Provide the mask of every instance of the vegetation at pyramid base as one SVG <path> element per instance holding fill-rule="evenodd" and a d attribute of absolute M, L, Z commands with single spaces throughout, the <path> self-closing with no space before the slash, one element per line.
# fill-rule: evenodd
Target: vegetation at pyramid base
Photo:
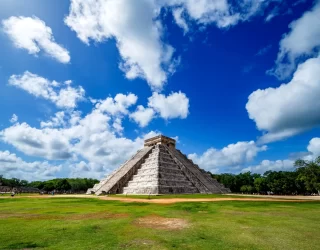
<path fill-rule="evenodd" d="M 7 186 L 13 188 L 26 187 L 30 187 L 37 188 L 44 191 L 49 192 L 54 190 L 60 192 L 70 192 L 81 193 L 86 192 L 88 188 L 90 188 L 100 181 L 96 179 L 86 178 L 59 178 L 51 180 L 43 181 L 37 181 L 29 182 L 25 180 L 20 180 L 16 178 L 7 179 L 0 175 L 0 186 Z"/>
<path fill-rule="evenodd" d="M 272 192 L 272 194 L 286 195 L 301 194 L 311 194 L 316 193 L 320 195 L 320 156 L 314 161 L 297 160 L 295 163 L 296 171 L 267 171 L 262 175 L 249 172 L 237 174 L 238 175 L 225 173 L 217 175 L 218 174 L 212 174 L 213 178 L 215 178 L 221 183 L 230 188 L 232 192 L 250 193 L 259 193 L 266 194 Z"/>

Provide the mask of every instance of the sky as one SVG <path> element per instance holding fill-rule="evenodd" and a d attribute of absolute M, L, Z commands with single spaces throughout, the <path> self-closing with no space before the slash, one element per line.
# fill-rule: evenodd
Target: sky
<path fill-rule="evenodd" d="M 83 177 L 100 179 L 118 167 L 143 147 L 144 139 L 161 134 L 177 139 L 177 147 L 202 168 L 213 173 L 237 173 L 249 171 L 262 174 L 266 171 L 292 171 L 295 159 L 314 160 L 320 153 L 320 0 L 302 0 L 120 0 L 48 0 L 0 0 L 0 176 L 30 180 L 42 180 L 64 177 Z"/>

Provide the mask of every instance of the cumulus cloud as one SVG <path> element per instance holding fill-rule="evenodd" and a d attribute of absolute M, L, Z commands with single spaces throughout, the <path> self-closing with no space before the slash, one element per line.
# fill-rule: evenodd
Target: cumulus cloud
<path fill-rule="evenodd" d="M 40 157 L 51 160 L 64 160 L 72 158 L 72 149 L 69 141 L 61 130 L 57 129 L 48 129 L 50 128 L 40 129 L 34 128 L 26 123 L 18 123 L 14 125 L 5 129 L 0 132 L 0 136 L 3 141 L 12 145 L 18 149 L 28 155 Z"/>
<path fill-rule="evenodd" d="M 169 1 L 165 1 L 167 5 L 172 6 L 178 6 L 182 9 L 188 14 L 190 19 L 196 21 L 197 24 L 207 25 L 212 23 L 221 28 L 227 28 L 236 24 L 242 21 L 248 21 L 251 17 L 260 13 L 266 8 L 270 1 L 250 0 L 231 1 L 223 0 L 176 0 L 172 1 L 168 0 Z M 180 21 L 178 18 L 177 24 L 180 26 Z"/>
<path fill-rule="evenodd" d="M 172 93 L 166 97 L 165 95 L 154 92 L 152 96 L 148 98 L 148 106 L 158 112 L 161 117 L 165 119 L 178 118 L 179 118 L 183 119 L 187 117 L 189 113 L 189 100 L 185 94 L 181 92 L 176 92 Z"/>
<path fill-rule="evenodd" d="M 278 160 L 274 161 L 266 160 L 261 161 L 258 165 L 250 166 L 243 169 L 242 170 L 241 172 L 247 172 L 249 171 L 254 173 L 258 173 L 262 174 L 269 170 L 274 171 L 290 171 L 294 170 L 294 162 L 295 161 L 286 159 L 287 160 Z"/>
<path fill-rule="evenodd" d="M 42 50 L 48 55 L 52 57 L 58 61 L 62 63 L 68 63 L 70 60 L 69 52 L 62 46 L 56 43 L 54 38 L 50 27 L 46 26 L 45 22 L 36 17 L 25 17 L 21 16 L 17 17 L 13 16 L 1 22 L 3 26 L 4 31 L 10 38 L 13 42 L 16 47 L 19 48 L 26 49 L 29 54 L 38 54 Z"/>
<path fill-rule="evenodd" d="M 269 88 L 262 90 L 260 89 L 255 91 L 249 96 L 246 108 L 251 119 L 255 121 L 258 129 L 266 133 L 258 140 L 262 143 L 265 143 L 283 139 L 295 135 L 304 131 L 320 125 L 320 104 L 319 100 L 320 90 L 320 57 L 309 59 L 300 65 L 299 65 L 290 82 L 286 84 L 283 84 L 277 88 Z"/>
<path fill-rule="evenodd" d="M 225 167 L 230 167 L 228 168 L 236 167 L 236 168 L 240 165 L 244 164 L 253 160 L 254 158 L 259 152 L 267 150 L 267 146 L 257 146 L 254 141 L 245 142 L 238 142 L 234 144 L 230 144 L 227 146 L 221 149 L 210 148 L 201 155 L 194 154 L 190 154 L 187 156 L 191 159 L 201 167 L 208 171 L 214 172 L 221 171 Z"/>
<path fill-rule="evenodd" d="M 14 154 L 7 151 L 0 151 L 0 162 L 1 166 L 0 170 L 0 174 L 8 178 L 17 178 L 27 180 L 44 180 L 54 178 L 57 173 L 61 170 L 61 165 L 52 165 L 46 161 L 42 162 L 37 161 L 33 162 L 27 162 L 23 161 L 20 157 L 18 157 Z"/>
<path fill-rule="evenodd" d="M 106 112 L 112 115 L 119 115 L 123 114 L 124 115 L 129 113 L 128 108 L 136 103 L 138 98 L 135 94 L 130 93 L 127 95 L 121 94 L 117 94 L 114 98 L 110 97 L 109 97 L 104 100 L 100 100 L 96 101 L 96 108 L 102 112 Z"/>
<path fill-rule="evenodd" d="M 67 123 L 65 121 L 65 117 L 66 113 L 63 111 L 59 111 L 61 112 L 57 112 L 54 117 L 51 117 L 50 120 L 46 121 L 41 121 L 40 126 L 41 128 L 50 127 L 58 127 L 63 126 Z"/>
<path fill-rule="evenodd" d="M 33 95 L 39 97 L 49 100 L 54 103 L 57 107 L 62 108 L 75 108 L 78 101 L 84 100 L 85 91 L 81 86 L 74 88 L 67 84 L 63 85 L 55 81 L 51 81 L 28 71 L 25 71 L 23 75 L 12 75 L 9 80 L 9 85 L 11 85 L 24 90 Z"/>
<path fill-rule="evenodd" d="M 318 137 L 314 137 L 316 138 L 311 139 L 307 148 L 309 152 L 311 152 L 314 157 L 315 159 L 315 157 L 319 157 L 320 155 L 320 138 Z"/>
<path fill-rule="evenodd" d="M 88 0 L 82 1 L 76 0 L 72 0 L 69 14 L 65 19 L 65 23 L 73 30 L 77 33 L 78 38 L 82 40 L 84 43 L 89 44 L 90 40 L 97 42 L 101 42 L 108 39 L 115 38 L 122 60 L 120 67 L 125 73 L 127 78 L 132 79 L 139 77 L 146 79 L 150 86 L 155 89 L 161 89 L 167 79 L 168 73 L 166 70 L 170 67 L 172 57 L 174 50 L 170 45 L 166 44 L 161 41 L 162 32 L 163 28 L 160 22 L 156 20 L 160 10 L 154 1 L 144 0 L 140 1 L 116 0 Z"/>
<path fill-rule="evenodd" d="M 17 123 L 0 131 L 0 139 L 5 142 L 13 146 L 18 150 L 27 155 L 44 158 L 50 160 L 65 160 L 77 162 L 78 158 L 86 160 L 89 164 L 93 164 L 102 168 L 101 172 L 105 173 L 117 167 L 123 162 L 132 156 L 143 144 L 143 137 L 138 137 L 133 140 L 122 136 L 122 122 L 121 118 L 118 114 L 128 113 L 127 108 L 134 101 L 135 103 L 135 97 L 130 95 L 117 95 L 119 98 L 112 98 L 114 107 L 110 109 L 105 109 L 100 105 L 96 105 L 91 112 L 83 117 L 79 111 L 60 111 L 48 120 L 40 122 L 40 128 L 33 127 L 26 123 Z"/>
<path fill-rule="evenodd" d="M 313 56 L 319 54 L 320 42 L 320 2 L 316 0 L 316 3 L 312 10 L 305 12 L 302 17 L 294 21 L 289 25 L 290 31 L 286 34 L 285 34 L 280 42 L 280 49 L 275 63 L 275 67 L 267 73 L 273 74 L 280 79 L 285 79 L 290 76 L 293 71 L 295 70 L 297 61 L 301 58 Z"/>
<path fill-rule="evenodd" d="M 155 113 L 153 109 L 151 108 L 145 108 L 141 105 L 139 105 L 136 111 L 130 114 L 130 118 L 132 118 L 135 122 L 139 124 L 140 127 L 144 127 L 148 125 L 150 121 L 154 118 Z"/>
<path fill-rule="evenodd" d="M 11 123 L 16 123 L 18 120 L 18 116 L 15 114 L 13 114 L 10 120 Z"/>

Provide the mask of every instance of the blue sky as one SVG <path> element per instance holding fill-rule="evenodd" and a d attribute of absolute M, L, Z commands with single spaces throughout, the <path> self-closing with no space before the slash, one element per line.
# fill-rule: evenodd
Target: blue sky
<path fill-rule="evenodd" d="M 0 36 L 0 173 L 8 177 L 24 178 L 29 180 L 59 177 L 91 177 L 100 178 L 117 167 L 141 147 L 144 139 L 160 133 L 177 138 L 179 148 L 203 168 L 216 173 L 249 171 L 261 173 L 267 170 L 293 170 L 293 161 L 299 157 L 310 160 L 320 155 L 320 140 L 319 135 L 320 111 L 320 1 L 243 0 L 239 1 L 217 0 L 136 0 L 102 0 L 52 1 L 30 0 L 26 1 L 2 0 L 0 4 L 1 31 Z"/>

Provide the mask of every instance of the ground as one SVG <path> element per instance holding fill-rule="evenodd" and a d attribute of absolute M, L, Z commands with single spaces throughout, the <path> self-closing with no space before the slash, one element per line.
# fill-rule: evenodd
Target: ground
<path fill-rule="evenodd" d="M 313 249 L 320 249 L 318 241 L 320 229 L 320 201 L 296 200 L 289 199 L 285 200 L 262 200 L 258 198 L 213 195 L 209 196 L 152 197 L 141 200 L 131 197 L 123 197 L 115 196 L 101 199 L 88 196 L 62 196 L 51 198 L 47 196 L 24 196 L 11 198 L 7 196 L 0 197 L 0 249 L 168 249 Z M 161 199 L 174 201 L 157 203 L 153 202 Z M 196 202 L 189 202 L 191 198 L 199 200 Z M 190 199 L 186 202 L 180 199 Z M 211 201 L 202 201 L 207 198 Z"/>

